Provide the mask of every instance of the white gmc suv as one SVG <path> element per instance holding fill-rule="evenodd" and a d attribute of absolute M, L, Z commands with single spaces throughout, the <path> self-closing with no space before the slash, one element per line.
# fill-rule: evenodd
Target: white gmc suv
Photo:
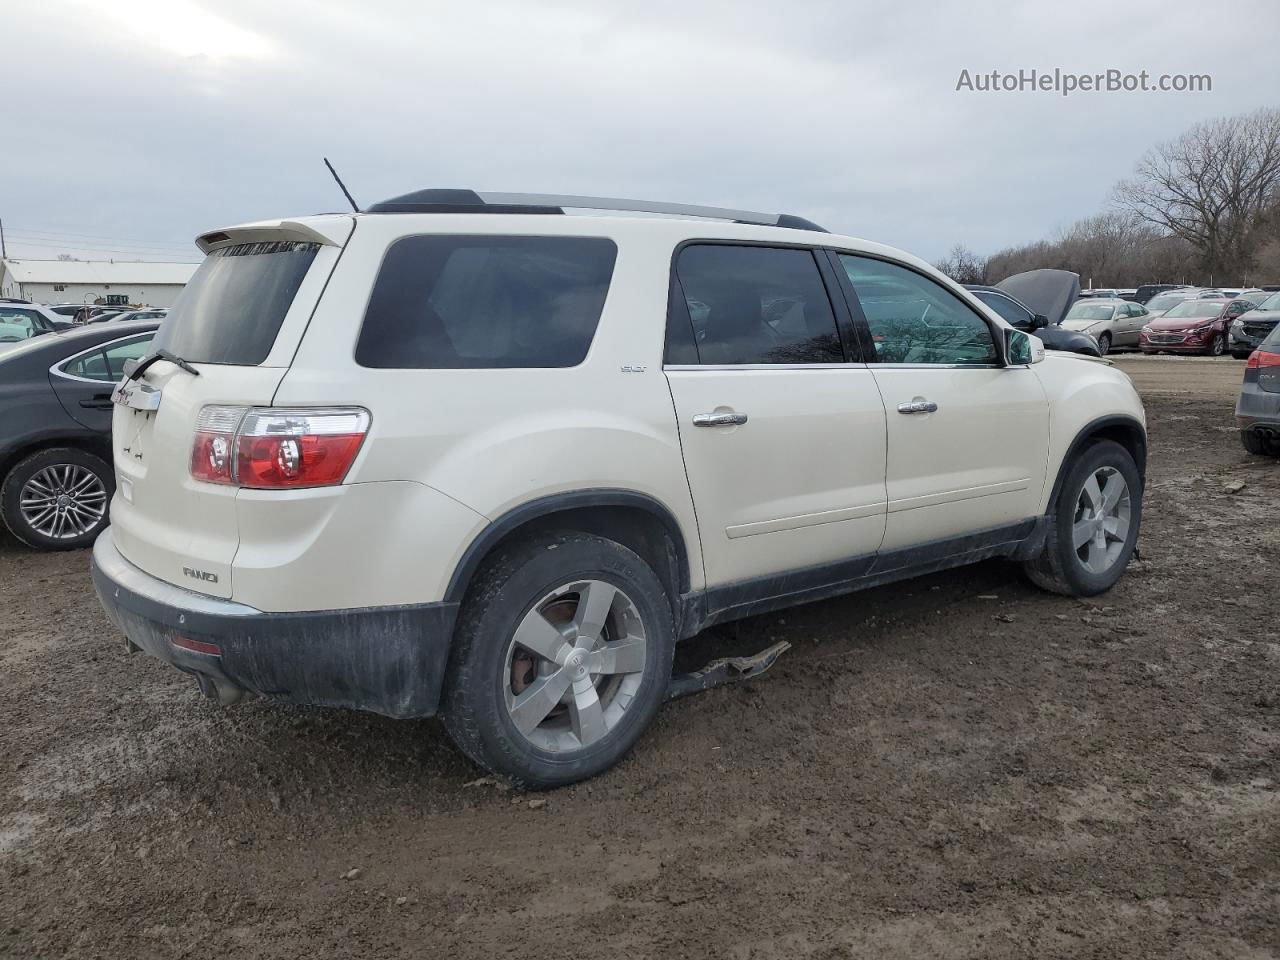
<path fill-rule="evenodd" d="M 559 786 L 604 771 L 634 744 L 667 695 L 675 643 L 717 623 L 995 556 L 1017 561 L 1042 588 L 1083 596 L 1114 585 L 1133 554 L 1141 517 L 1146 442 L 1143 408 L 1128 377 L 1102 361 L 1046 351 L 924 262 L 890 247 L 830 234 L 798 217 L 604 199 L 428 190 L 380 203 L 361 213 L 251 223 L 200 236 L 206 257 L 143 359 L 115 391 L 113 521 L 93 548 L 93 578 L 108 614 L 130 643 L 195 676 L 206 693 L 227 704 L 249 692 L 296 703 L 359 708 L 401 718 L 440 714 L 459 747 L 475 761 L 527 787 Z"/>

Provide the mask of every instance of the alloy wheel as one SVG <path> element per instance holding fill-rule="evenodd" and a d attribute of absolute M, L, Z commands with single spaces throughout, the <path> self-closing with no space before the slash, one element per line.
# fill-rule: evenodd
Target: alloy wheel
<path fill-rule="evenodd" d="M 19 498 L 19 509 L 25 521 L 32 530 L 52 540 L 69 540 L 87 534 L 102 521 L 107 509 L 107 491 L 101 478 L 91 470 L 76 464 L 52 464 L 32 475 L 23 486 Z"/>
<path fill-rule="evenodd" d="M 534 746 L 547 751 L 561 753 L 580 750 L 601 740 L 621 722 L 643 679 L 648 645 L 644 626 L 634 601 L 620 588 L 598 579 L 563 584 L 540 599 L 522 619 L 508 646 L 502 683 L 508 716 L 519 733 Z"/>
<path fill-rule="evenodd" d="M 1078 558 L 1085 569 L 1094 574 L 1104 574 L 1115 565 L 1124 549 L 1128 537 L 1132 506 L 1128 484 L 1122 474 L 1112 466 L 1101 466 L 1086 479 L 1078 496 L 1072 531 L 1072 544 Z"/>

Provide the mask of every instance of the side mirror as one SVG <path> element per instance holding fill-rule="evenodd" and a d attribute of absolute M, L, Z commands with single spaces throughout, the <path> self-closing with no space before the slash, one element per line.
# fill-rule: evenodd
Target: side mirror
<path fill-rule="evenodd" d="M 1042 314 L 1036 314 L 1032 317 L 1031 328 L 1033 330 L 1045 328 L 1050 325 L 1048 317 Z"/>
<path fill-rule="evenodd" d="M 1041 340 L 1024 332 L 1012 329 L 1005 329 L 1005 356 L 1006 366 L 1021 366 L 1041 362 L 1045 356 L 1045 349 Z"/>

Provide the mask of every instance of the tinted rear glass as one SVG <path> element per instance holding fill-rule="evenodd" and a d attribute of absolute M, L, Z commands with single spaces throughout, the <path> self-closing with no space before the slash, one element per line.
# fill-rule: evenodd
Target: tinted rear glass
<path fill-rule="evenodd" d="M 568 367 L 580 363 L 586 357 L 600 317 L 616 258 L 616 245 L 602 238 L 469 236 L 414 236 L 397 240 L 388 251 L 373 289 L 356 350 L 356 362 L 368 368 L 467 368 Z"/>
<path fill-rule="evenodd" d="M 234 245 L 213 251 L 199 267 L 167 315 L 154 342 L 155 348 L 165 348 L 187 361 L 240 365 L 258 365 L 267 357 L 294 298 L 319 249 L 317 243 L 265 242 Z"/>

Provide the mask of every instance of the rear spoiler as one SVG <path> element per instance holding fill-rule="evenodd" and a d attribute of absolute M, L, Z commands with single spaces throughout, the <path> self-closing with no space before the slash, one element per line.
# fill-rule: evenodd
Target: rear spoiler
<path fill-rule="evenodd" d="M 291 241 L 334 246 L 342 246 L 349 237 L 354 226 L 354 219 L 349 216 L 333 216 L 302 221 L 289 220 L 265 221 L 235 226 L 214 231 L 198 236 L 195 242 L 202 252 L 207 254 L 214 250 L 237 244 L 279 241 Z"/>

